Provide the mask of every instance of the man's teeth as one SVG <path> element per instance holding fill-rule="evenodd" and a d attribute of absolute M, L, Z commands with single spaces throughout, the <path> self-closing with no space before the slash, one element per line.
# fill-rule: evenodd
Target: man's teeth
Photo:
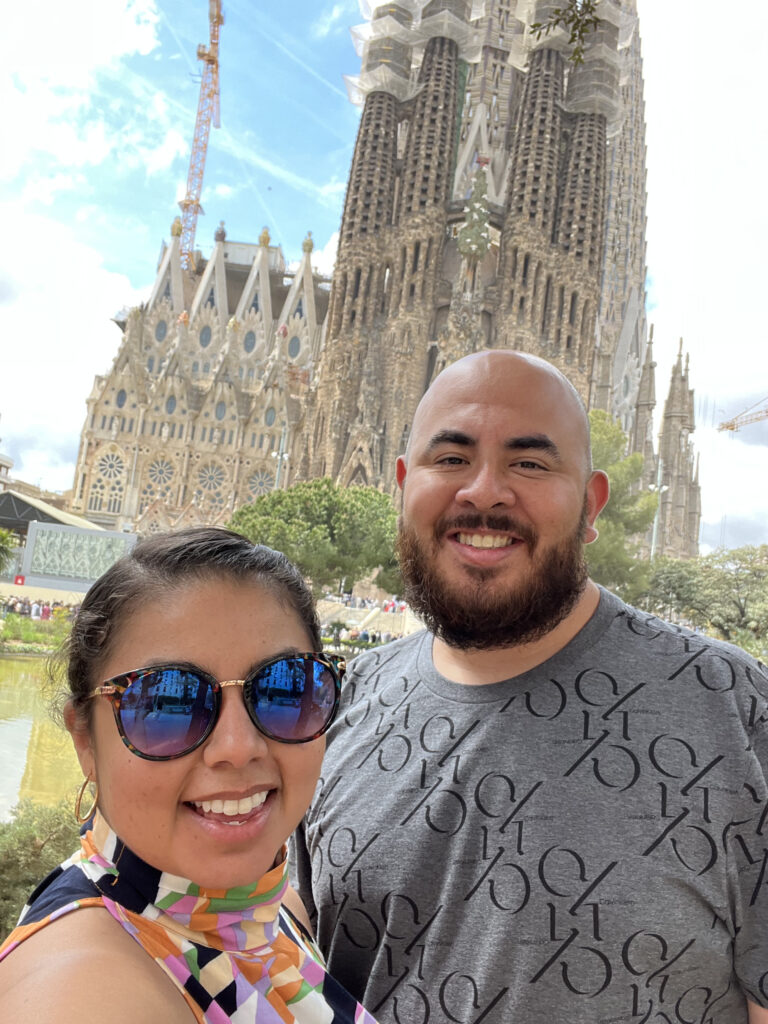
<path fill-rule="evenodd" d="M 512 537 L 496 535 L 487 535 L 463 533 L 458 533 L 458 539 L 460 543 L 474 547 L 481 548 L 499 548 L 512 545 L 516 540 Z"/>
<path fill-rule="evenodd" d="M 223 800 L 219 799 L 198 801 L 194 801 L 192 805 L 206 813 L 222 814 L 230 816 L 247 814 L 264 803 L 269 791 L 262 791 L 251 796 L 242 798 L 238 800 Z"/>

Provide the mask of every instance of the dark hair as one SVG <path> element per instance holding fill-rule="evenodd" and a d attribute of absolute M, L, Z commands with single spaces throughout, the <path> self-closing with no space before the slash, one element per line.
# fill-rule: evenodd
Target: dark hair
<path fill-rule="evenodd" d="M 131 553 L 120 559 L 96 581 L 88 591 L 76 616 L 70 635 L 57 659 L 65 664 L 68 688 L 67 699 L 71 699 L 77 712 L 88 714 L 88 696 L 96 680 L 98 665 L 103 662 L 120 632 L 121 623 L 126 621 L 138 603 L 188 581 L 224 577 L 261 586 L 275 594 L 290 610 L 294 611 L 309 634 L 314 651 L 322 650 L 320 626 L 311 592 L 298 569 L 281 553 L 262 545 L 256 545 L 237 533 L 222 528 L 195 527 L 153 536 L 136 544 Z"/>

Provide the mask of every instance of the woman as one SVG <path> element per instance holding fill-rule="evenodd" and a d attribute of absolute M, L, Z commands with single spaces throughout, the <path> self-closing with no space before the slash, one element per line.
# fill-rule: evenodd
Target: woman
<path fill-rule="evenodd" d="M 162 1020 L 164 1024 L 200 1022 L 374 1022 L 326 972 L 306 932 L 280 904 L 288 885 L 284 843 L 303 815 L 318 780 L 326 731 L 337 709 L 340 680 L 332 661 L 323 656 L 313 599 L 297 570 L 281 555 L 225 530 L 199 527 L 142 541 L 90 588 L 75 622 L 67 648 L 68 695 L 63 713 L 85 776 L 76 811 L 85 820 L 80 851 L 35 890 L 17 928 L 0 948 L 0 1020 L 36 1019 L 57 1024 L 77 1024 L 92 1011 L 112 1024 Z M 92 810 L 81 807 L 89 781 L 96 791 Z"/>

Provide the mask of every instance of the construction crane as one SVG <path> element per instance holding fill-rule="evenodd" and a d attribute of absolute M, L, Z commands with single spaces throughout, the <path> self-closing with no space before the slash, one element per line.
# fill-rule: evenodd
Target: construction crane
<path fill-rule="evenodd" d="M 209 44 L 207 48 L 201 44 L 197 47 L 197 58 L 203 62 L 203 71 L 185 197 L 179 204 L 182 211 L 182 225 L 180 249 L 181 265 L 186 270 L 192 269 L 192 256 L 198 215 L 203 212 L 200 202 L 211 122 L 217 129 L 220 125 L 219 68 L 219 33 L 224 21 L 220 0 L 209 0 Z"/>
<path fill-rule="evenodd" d="M 768 419 L 768 403 L 761 408 L 755 409 L 754 405 L 738 415 L 719 424 L 718 431 L 730 431 L 734 432 L 751 423 L 759 421 L 763 419 Z"/>

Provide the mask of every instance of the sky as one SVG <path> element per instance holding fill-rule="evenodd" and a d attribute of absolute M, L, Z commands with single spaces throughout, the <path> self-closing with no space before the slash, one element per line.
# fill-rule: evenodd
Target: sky
<path fill-rule="evenodd" d="M 208 42 L 208 0 L 29 0 L 8 8 L 0 88 L 5 130 L 0 177 L 0 450 L 15 460 L 11 475 L 54 491 L 72 485 L 78 441 L 94 376 L 108 371 L 121 339 L 114 314 L 149 297 L 162 244 L 184 193 L 199 90 L 198 44 Z M 762 199 L 768 164 L 763 108 L 763 41 L 768 33 L 768 4 L 753 5 L 747 26 L 735 34 L 723 4 L 708 0 L 638 0 L 644 63 L 648 164 L 648 317 L 653 326 L 659 420 L 681 336 L 695 393 L 702 496 L 702 550 L 768 542 L 768 418 L 732 434 L 717 431 L 718 423 L 756 404 L 768 406 L 768 360 L 762 303 L 767 277 L 768 208 Z M 314 234 L 316 267 L 330 274 L 360 111 L 348 101 L 343 76 L 360 71 L 348 28 L 363 21 L 358 0 L 223 0 L 225 23 L 220 33 L 221 127 L 211 131 L 196 246 L 209 254 L 215 229 L 223 219 L 229 239 L 254 243 L 265 225 L 288 260 L 298 260 L 307 230 Z"/>

